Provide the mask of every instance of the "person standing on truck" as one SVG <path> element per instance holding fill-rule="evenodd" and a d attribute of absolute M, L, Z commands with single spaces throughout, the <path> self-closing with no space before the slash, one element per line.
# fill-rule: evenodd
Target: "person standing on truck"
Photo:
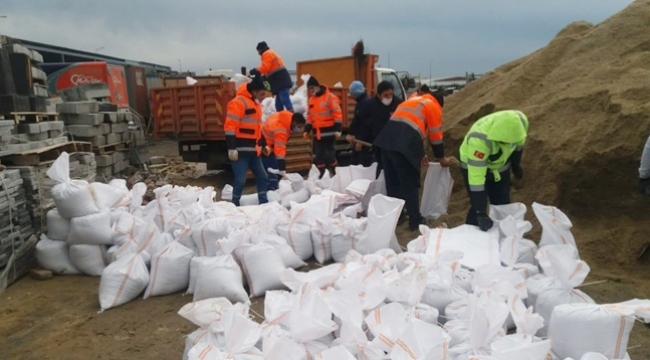
<path fill-rule="evenodd" d="M 308 103 L 308 113 L 306 121 L 305 131 L 303 137 L 307 139 L 311 136 L 312 130 L 314 130 L 315 144 L 314 142 L 315 154 L 315 158 L 314 162 L 320 172 L 321 179 L 328 167 L 333 174 L 337 165 L 335 142 L 340 137 L 342 129 L 342 112 L 339 99 L 336 95 L 332 94 L 326 86 L 321 85 L 316 78 L 310 77 L 306 84 L 310 95 Z"/>
<path fill-rule="evenodd" d="M 265 76 L 271 88 L 271 92 L 275 97 L 275 107 L 278 112 L 283 110 L 294 111 L 290 98 L 289 90 L 293 84 L 289 72 L 285 67 L 283 59 L 274 51 L 270 49 L 265 41 L 258 43 L 256 48 L 261 58 L 261 63 L 259 67 L 250 71 L 254 75 L 258 73 Z"/>
<path fill-rule="evenodd" d="M 372 161 L 372 154 L 370 148 L 364 146 L 360 143 L 353 140 L 357 139 L 365 141 L 360 135 L 363 127 L 362 120 L 360 116 L 360 112 L 364 102 L 369 98 L 364 86 L 360 81 L 356 80 L 350 84 L 349 90 L 349 94 L 356 102 L 354 112 L 354 116 L 348 130 L 347 141 L 354 146 L 351 158 L 351 165 L 360 165 L 367 167 L 371 165 Z"/>
<path fill-rule="evenodd" d="M 406 100 L 398 106 L 374 142 L 374 146 L 380 148 L 387 192 L 388 196 L 405 200 L 405 205 L 409 218 L 409 228 L 413 231 L 417 230 L 420 224 L 426 224 L 426 221 L 419 211 L 420 168 L 429 162 L 424 150 L 423 141 L 427 136 L 430 141 L 435 156 L 443 167 L 448 167 L 450 163 L 444 152 L 442 125 L 442 107 L 431 93 L 427 92 L 418 97 Z"/>
<path fill-rule="evenodd" d="M 286 147 L 292 132 L 303 133 L 306 120 L 302 114 L 284 110 L 273 114 L 264 123 L 262 131 L 267 144 L 271 150 L 271 154 L 262 156 L 262 160 L 265 170 L 271 168 L 281 171 L 280 176 L 286 175 Z M 277 174 L 267 173 L 269 181 L 268 190 L 277 190 L 279 186 Z"/>
<path fill-rule="evenodd" d="M 262 124 L 261 120 L 262 112 L 260 102 L 266 95 L 266 89 L 261 76 L 254 76 L 251 82 L 241 85 L 237 88 L 236 97 L 228 103 L 226 120 L 224 126 L 228 156 L 231 162 L 234 175 L 232 203 L 239 206 L 247 175 L 247 170 L 251 170 L 255 178 L 257 189 L 259 204 L 267 203 L 267 186 L 268 178 L 260 157 L 261 153 L 270 154 L 270 149 L 266 146 L 266 142 L 261 133 Z"/>
<path fill-rule="evenodd" d="M 511 172 L 517 180 L 521 180 L 523 176 L 523 171 L 520 165 L 523 149 L 527 136 L 529 123 L 525 114 L 516 110 L 505 110 L 496 112 L 481 118 L 472 126 L 462 142 L 460 149 L 461 168 L 470 200 L 470 207 L 466 220 L 466 224 L 475 225 L 484 231 L 488 231 L 494 224 L 488 215 L 488 202 L 493 205 L 501 205 L 510 203 Z"/>

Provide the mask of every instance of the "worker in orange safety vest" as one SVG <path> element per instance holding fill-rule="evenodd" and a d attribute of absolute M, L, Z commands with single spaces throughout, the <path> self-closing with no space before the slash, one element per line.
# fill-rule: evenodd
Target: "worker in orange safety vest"
<path fill-rule="evenodd" d="M 449 162 L 444 153 L 442 122 L 442 106 L 427 88 L 421 89 L 422 95 L 405 101 L 399 105 L 375 140 L 373 145 L 381 149 L 381 159 L 383 167 L 387 192 L 388 196 L 405 200 L 405 205 L 409 218 L 409 228 L 414 231 L 418 229 L 419 225 L 426 223 L 419 210 L 420 165 L 428 165 L 429 161 L 425 155 L 423 140 L 429 138 L 435 156 L 443 167 L 449 166 Z"/>
<path fill-rule="evenodd" d="M 267 146 L 271 149 L 271 154 L 262 156 L 262 161 L 265 169 L 274 169 L 280 171 L 280 176 L 286 176 L 286 147 L 292 132 L 299 133 L 303 133 L 306 120 L 302 114 L 284 110 L 273 114 L 264 123 L 262 131 L 266 141 Z M 269 181 L 268 190 L 278 190 L 278 179 L 277 175 L 269 172 L 268 176 Z"/>
<path fill-rule="evenodd" d="M 267 203 L 267 175 L 260 158 L 261 153 L 269 154 L 271 149 L 267 146 L 261 130 L 262 126 L 261 120 L 262 110 L 260 103 L 266 95 L 266 88 L 261 76 L 254 76 L 251 82 L 240 85 L 237 89 L 235 98 L 228 103 L 226 120 L 224 126 L 226 144 L 234 175 L 232 202 L 236 205 L 240 206 L 240 200 L 246 180 L 247 172 L 250 168 L 255 178 L 259 202 L 261 204 Z"/>
<path fill-rule="evenodd" d="M 270 49 L 266 42 L 264 41 L 258 43 L 256 48 L 261 58 L 261 62 L 258 68 L 251 70 L 251 74 L 259 73 L 264 76 L 271 86 L 270 92 L 275 96 L 275 107 L 278 112 L 283 110 L 294 111 L 290 98 L 289 91 L 293 84 L 289 73 L 285 66 L 283 59 L 274 50 Z"/>
<path fill-rule="evenodd" d="M 342 112 L 339 99 L 336 95 L 332 94 L 326 86 L 321 85 L 316 78 L 310 77 L 307 82 L 307 86 L 309 94 L 308 109 L 304 137 L 305 139 L 309 138 L 313 129 L 315 140 L 315 157 L 314 162 L 320 172 L 321 179 L 327 167 L 333 173 L 337 164 L 335 144 L 337 139 L 340 138 L 342 129 Z"/>

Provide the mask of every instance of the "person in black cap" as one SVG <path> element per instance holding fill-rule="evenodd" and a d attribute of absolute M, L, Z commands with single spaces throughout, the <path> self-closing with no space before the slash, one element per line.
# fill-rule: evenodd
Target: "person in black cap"
<path fill-rule="evenodd" d="M 289 73 L 285 66 L 281 57 L 274 51 L 270 49 L 265 41 L 258 43 L 256 48 L 261 58 L 261 63 L 259 67 L 250 71 L 252 75 L 260 74 L 267 78 L 271 88 L 270 91 L 275 97 L 275 106 L 277 111 L 287 110 L 293 112 L 293 107 L 291 103 L 289 91 L 293 84 Z"/>
<path fill-rule="evenodd" d="M 342 112 L 339 99 L 336 95 L 332 94 L 326 86 L 321 85 L 316 78 L 310 77 L 307 82 L 308 94 L 309 92 L 308 109 L 304 137 L 306 139 L 310 137 L 312 130 L 315 130 L 315 142 L 314 144 L 315 156 L 314 162 L 320 172 L 321 177 L 323 176 L 327 167 L 333 173 L 337 164 L 335 144 L 337 139 L 341 136 L 342 122 Z"/>
<path fill-rule="evenodd" d="M 228 156 L 231 162 L 234 177 L 232 202 L 239 207 L 247 175 L 247 170 L 251 170 L 255 178 L 258 194 L 259 204 L 267 203 L 268 178 L 260 157 L 262 153 L 267 155 L 271 153 L 262 134 L 262 109 L 260 103 L 267 93 L 263 80 L 259 76 L 255 76 L 249 83 L 242 84 L 237 88 L 236 97 L 229 102 L 227 108 L 227 114 L 224 126 Z"/>

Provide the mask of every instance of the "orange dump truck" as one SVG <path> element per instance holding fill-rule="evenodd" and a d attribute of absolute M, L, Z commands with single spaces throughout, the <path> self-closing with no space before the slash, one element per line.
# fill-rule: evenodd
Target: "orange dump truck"
<path fill-rule="evenodd" d="M 178 141 L 179 153 L 185 161 L 206 163 L 209 169 L 229 169 L 229 163 L 223 126 L 225 121 L 227 105 L 235 96 L 235 86 L 231 81 L 213 84 L 207 83 L 200 83 L 191 86 L 183 85 L 151 89 L 152 109 L 152 115 L 154 123 L 154 140 L 161 140 L 170 139 Z M 304 171 L 310 169 L 312 162 L 312 151 L 310 142 L 298 135 L 291 138 L 287 146 L 287 171 L 292 172 Z"/>

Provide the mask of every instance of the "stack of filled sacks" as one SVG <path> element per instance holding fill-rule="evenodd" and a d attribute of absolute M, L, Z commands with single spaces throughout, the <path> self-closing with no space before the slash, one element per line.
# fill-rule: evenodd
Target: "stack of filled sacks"
<path fill-rule="evenodd" d="M 490 215 L 497 225 L 486 234 L 471 225 L 449 229 L 421 227 L 422 235 L 409 243 L 407 252 L 398 253 L 386 247 L 365 255 L 351 248 L 340 262 L 305 273 L 287 269 L 281 273 L 280 280 L 288 290 L 266 291 L 264 314 L 265 320 L 260 326 L 247 320 L 247 304 L 233 305 L 225 298 L 208 298 L 184 307 L 179 314 L 201 327 L 186 338 L 185 359 L 197 359 L 208 353 L 213 355 L 265 359 L 463 359 L 505 360 L 518 359 L 624 359 L 630 332 L 637 316 L 650 322 L 650 301 L 634 300 L 619 304 L 597 305 L 585 294 L 574 288 L 583 282 L 590 268 L 579 259 L 568 218 L 557 208 L 534 204 L 535 215 L 544 227 L 540 249 L 523 235 L 533 227 L 524 218 L 526 207 L 520 203 L 492 207 Z M 328 233 L 338 234 L 337 223 L 345 220 L 340 213 L 324 216 L 329 210 L 323 205 L 315 207 L 318 197 L 312 197 L 308 203 L 292 206 L 291 217 L 309 224 L 314 219 L 329 219 L 328 226 L 317 227 L 311 237 L 329 227 Z M 238 330 L 232 329 L 231 311 L 241 316 Z M 316 239 L 314 249 L 323 245 Z M 301 207 L 311 202 L 313 207 Z"/>

